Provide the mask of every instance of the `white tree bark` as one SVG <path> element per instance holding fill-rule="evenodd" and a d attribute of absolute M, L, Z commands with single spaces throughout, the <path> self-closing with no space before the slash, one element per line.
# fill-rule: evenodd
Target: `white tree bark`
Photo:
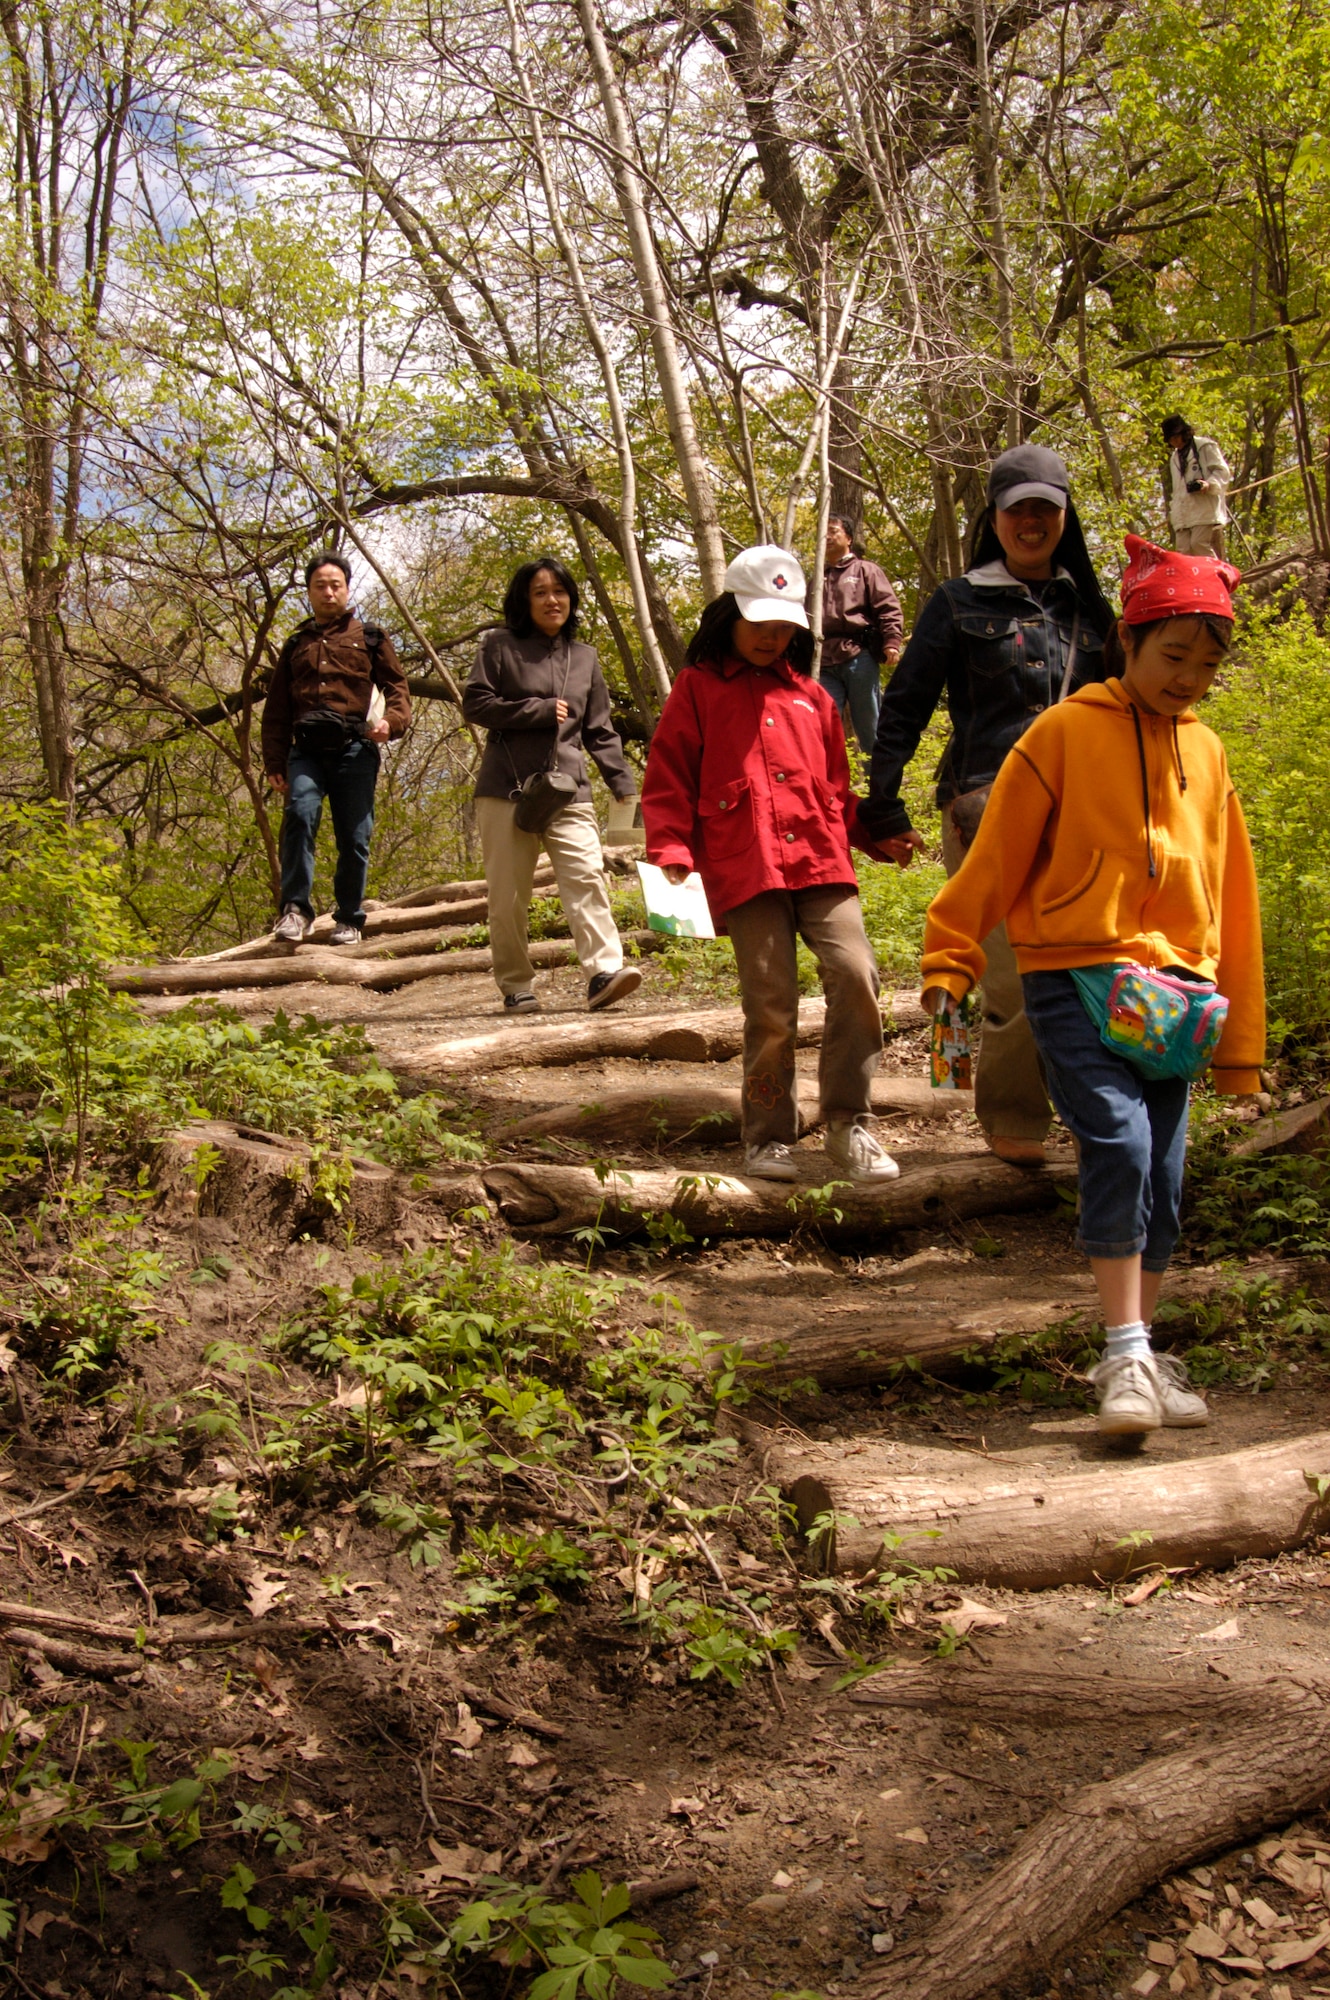
<path fill-rule="evenodd" d="M 632 129 L 607 46 L 597 0 L 577 0 L 577 11 L 595 76 L 612 148 L 612 169 L 619 208 L 626 230 L 653 351 L 666 419 L 688 506 L 705 594 L 709 600 L 722 592 L 726 562 L 715 495 L 696 431 L 665 284 L 661 273 L 636 164 Z"/>

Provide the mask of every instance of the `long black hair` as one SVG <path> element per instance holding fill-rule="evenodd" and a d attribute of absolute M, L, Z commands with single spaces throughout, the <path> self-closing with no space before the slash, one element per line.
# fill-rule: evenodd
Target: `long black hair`
<path fill-rule="evenodd" d="M 734 628 L 741 614 L 737 599 L 733 592 L 726 591 L 708 603 L 702 612 L 698 627 L 687 647 L 685 660 L 693 666 L 705 662 L 719 664 L 733 654 Z M 811 632 L 795 625 L 785 651 L 785 657 L 792 668 L 802 674 L 810 674 L 813 660 L 813 641 Z"/>
<path fill-rule="evenodd" d="M 1114 613 L 1095 572 L 1075 505 L 1069 496 L 1066 503 L 1064 530 L 1052 556 L 1054 571 L 1060 566 L 1069 573 L 1091 625 L 1103 637 L 1114 621 Z M 994 561 L 1005 562 L 1005 554 L 996 532 L 993 505 L 988 505 L 978 517 L 971 543 L 969 566 L 973 569 Z"/>
<path fill-rule="evenodd" d="M 515 637 L 524 638 L 531 636 L 536 629 L 532 615 L 530 599 L 531 587 L 539 571 L 548 571 L 570 598 L 570 612 L 558 636 L 570 642 L 577 632 L 579 595 L 577 583 L 568 568 L 555 556 L 542 555 L 520 566 L 509 583 L 503 603 L 504 622 Z"/>

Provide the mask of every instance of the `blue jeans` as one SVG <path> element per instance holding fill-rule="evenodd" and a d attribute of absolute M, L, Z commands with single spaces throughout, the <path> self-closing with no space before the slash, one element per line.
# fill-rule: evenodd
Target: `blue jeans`
<path fill-rule="evenodd" d="M 1179 1235 L 1179 1215 L 1186 1149 L 1189 1084 L 1185 1079 L 1148 1080 L 1104 1045 L 1068 971 L 1023 974 L 1025 1013 L 1045 1067 L 1049 1090 L 1058 1113 L 1079 1142 L 1079 1246 L 1091 1258 L 1125 1258 L 1140 1254 L 1146 1271 L 1165 1271 Z"/>
<path fill-rule="evenodd" d="M 374 799 L 380 764 L 378 748 L 356 737 L 338 754 L 325 758 L 292 748 L 287 769 L 289 790 L 281 831 L 281 908 L 295 903 L 310 920 L 315 914 L 312 899 L 316 841 L 325 796 L 330 805 L 338 856 L 334 879 L 335 921 L 363 928 L 366 917 L 362 905 L 367 881 L 370 842 L 374 821 Z"/>
<path fill-rule="evenodd" d="M 870 652 L 864 650 L 852 659 L 821 673 L 822 684 L 836 701 L 844 724 L 848 716 L 864 755 L 871 755 L 876 737 L 879 706 L 879 664 Z"/>

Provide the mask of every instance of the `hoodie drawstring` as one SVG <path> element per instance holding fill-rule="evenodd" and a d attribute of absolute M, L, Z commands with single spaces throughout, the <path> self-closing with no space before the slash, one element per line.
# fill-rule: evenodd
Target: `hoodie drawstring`
<path fill-rule="evenodd" d="M 1172 720 L 1172 730 L 1174 754 L 1179 781 L 1180 791 L 1185 794 L 1187 788 L 1187 779 L 1181 756 L 1178 732 L 1178 720 L 1176 716 Z"/>
<path fill-rule="evenodd" d="M 1142 729 L 1137 709 L 1134 703 L 1130 705 L 1136 737 L 1140 765 L 1147 846 L 1148 874 L 1151 879 L 1155 878 L 1157 873 L 1152 841 L 1152 828 L 1148 772 Z M 1175 744 L 1176 740 L 1176 726 L 1175 722 Z"/>

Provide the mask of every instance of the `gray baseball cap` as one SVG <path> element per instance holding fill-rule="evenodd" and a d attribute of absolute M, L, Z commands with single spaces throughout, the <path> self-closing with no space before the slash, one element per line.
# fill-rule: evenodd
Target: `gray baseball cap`
<path fill-rule="evenodd" d="M 1021 499 L 1038 498 L 1065 509 L 1070 499 L 1070 479 L 1065 463 L 1058 454 L 1045 447 L 1028 444 L 1007 450 L 995 460 L 990 469 L 987 485 L 987 502 L 1001 509 L 1009 508 Z"/>

